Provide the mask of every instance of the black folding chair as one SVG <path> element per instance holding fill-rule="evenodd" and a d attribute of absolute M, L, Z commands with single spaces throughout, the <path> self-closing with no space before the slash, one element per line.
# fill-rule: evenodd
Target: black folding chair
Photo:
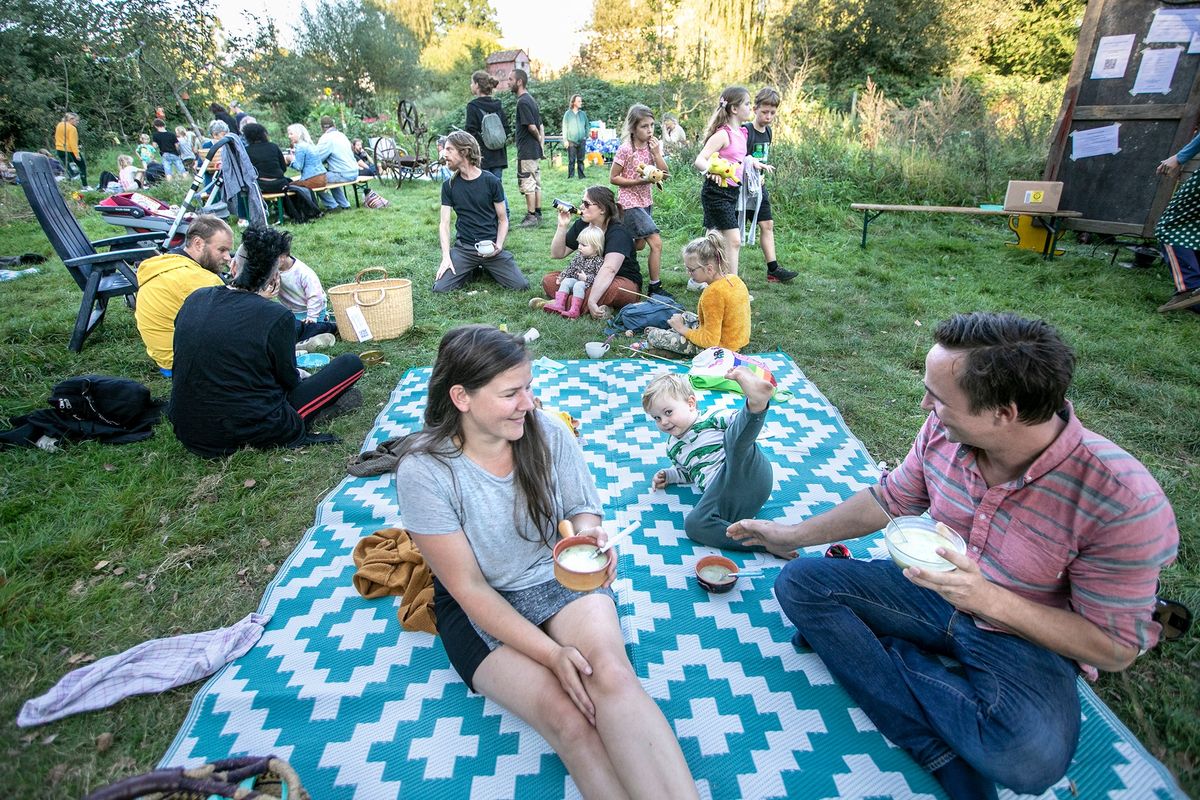
<path fill-rule="evenodd" d="M 37 153 L 17 152 L 13 160 L 20 182 L 30 205 L 54 249 L 83 293 L 83 297 L 69 344 L 71 351 L 80 352 L 86 339 L 103 321 L 109 298 L 124 297 L 127 305 L 133 309 L 138 282 L 134 270 L 143 259 L 159 254 L 157 248 L 144 245 L 156 236 L 139 233 L 91 241 L 86 236 L 63 199 L 53 175 L 49 159 Z M 98 252 L 101 247 L 110 248 L 110 252 Z"/>

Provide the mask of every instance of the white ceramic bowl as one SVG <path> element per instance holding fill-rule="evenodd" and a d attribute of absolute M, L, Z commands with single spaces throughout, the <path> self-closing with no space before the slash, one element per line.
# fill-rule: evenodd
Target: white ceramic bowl
<path fill-rule="evenodd" d="M 950 562 L 936 554 L 936 548 L 941 547 L 954 550 L 960 554 L 966 555 L 966 542 L 956 531 L 944 525 L 925 517 L 903 516 L 895 518 L 895 523 L 890 522 L 884 531 L 886 546 L 894 562 L 902 568 L 914 567 L 937 572 L 953 571 L 956 567 Z"/>

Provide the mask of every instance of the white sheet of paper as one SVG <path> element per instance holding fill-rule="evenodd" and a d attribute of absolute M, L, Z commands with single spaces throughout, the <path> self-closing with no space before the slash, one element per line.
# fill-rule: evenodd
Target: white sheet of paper
<path fill-rule="evenodd" d="M 1106 36 L 1101 38 L 1097 50 L 1091 75 L 1091 79 L 1108 79 L 1124 77 L 1127 68 L 1135 38 L 1135 34 L 1115 36 Z"/>
<path fill-rule="evenodd" d="M 1194 32 L 1191 39 L 1187 50 L 1187 54 L 1193 54 L 1200 53 L 1200 32 Z"/>
<path fill-rule="evenodd" d="M 1112 125 L 1090 129 L 1073 131 L 1070 135 L 1072 139 L 1072 152 L 1070 158 L 1074 160 L 1101 155 L 1114 154 L 1120 151 L 1119 142 L 1119 133 L 1120 123 L 1113 123 Z"/>
<path fill-rule="evenodd" d="M 1174 47 L 1172 48 L 1157 48 L 1144 50 L 1134 85 L 1130 93 L 1134 95 L 1155 93 L 1166 94 L 1170 92 L 1173 77 L 1182 48 Z"/>
<path fill-rule="evenodd" d="M 1145 39 L 1146 43 L 1190 42 L 1193 33 L 1200 32 L 1200 8 L 1158 8 L 1155 13 L 1155 17 Z"/>

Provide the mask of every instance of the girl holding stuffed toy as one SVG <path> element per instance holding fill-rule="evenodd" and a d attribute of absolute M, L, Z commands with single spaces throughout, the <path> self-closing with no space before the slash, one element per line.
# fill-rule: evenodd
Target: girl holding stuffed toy
<path fill-rule="evenodd" d="M 717 230 L 709 230 L 706 236 L 692 240 L 682 249 L 682 258 L 690 279 L 706 285 L 698 301 L 698 315 L 676 314 L 667 321 L 671 330 L 649 327 L 644 330 L 648 346 L 690 356 L 710 347 L 718 346 L 737 352 L 749 342 L 751 326 L 750 297 L 745 283 L 730 271 L 725 237 Z"/>
<path fill-rule="evenodd" d="M 618 188 L 617 200 L 623 211 L 624 224 L 636 241 L 640 250 L 644 244 L 649 246 L 648 270 L 650 278 L 647 294 L 668 294 L 662 288 L 660 278 L 662 239 L 652 216 L 653 204 L 651 184 L 658 183 L 661 189 L 661 180 L 667 176 L 667 167 L 660 142 L 654 135 L 655 117 L 646 105 L 636 104 L 629 108 L 623 131 L 623 143 L 615 153 L 610 173 L 610 182 Z"/>
<path fill-rule="evenodd" d="M 737 203 L 744 168 L 773 171 L 773 167 L 761 163 L 747 154 L 747 135 L 742 125 L 754 116 L 750 94 L 744 87 L 736 86 L 725 89 L 711 118 L 705 136 L 705 143 L 695 160 L 694 165 L 706 178 L 701 191 L 701 203 L 704 215 L 703 224 L 706 229 L 719 231 L 724 238 L 728 252 L 728 270 L 731 275 L 737 276 L 741 234 L 737 216 Z M 689 280 L 689 288 L 702 288 L 695 285 L 697 279 L 693 278 Z"/>

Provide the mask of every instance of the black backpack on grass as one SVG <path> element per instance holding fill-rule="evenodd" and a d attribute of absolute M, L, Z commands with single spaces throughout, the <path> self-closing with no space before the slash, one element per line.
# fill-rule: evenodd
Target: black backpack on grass
<path fill-rule="evenodd" d="M 153 426 L 159 422 L 165 402 L 152 399 L 149 389 L 136 381 L 112 376 L 87 375 L 64 380 L 55 385 L 48 401 L 49 407 L 11 420 L 12 430 L 0 432 L 0 446 L 36 446 L 51 450 L 58 439 L 81 440 L 91 439 L 113 444 L 141 441 L 153 435 Z"/>

